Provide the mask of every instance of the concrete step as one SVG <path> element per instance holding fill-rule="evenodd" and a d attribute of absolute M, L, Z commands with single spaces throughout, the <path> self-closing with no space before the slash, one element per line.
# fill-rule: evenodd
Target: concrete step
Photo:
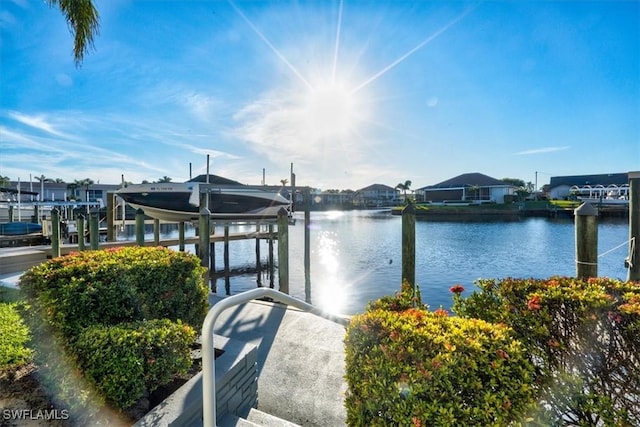
<path fill-rule="evenodd" d="M 254 408 L 252 408 L 246 418 L 240 418 L 232 415 L 228 415 L 218 422 L 219 427 L 300 427 L 299 425 L 282 419 L 266 413 Z"/>

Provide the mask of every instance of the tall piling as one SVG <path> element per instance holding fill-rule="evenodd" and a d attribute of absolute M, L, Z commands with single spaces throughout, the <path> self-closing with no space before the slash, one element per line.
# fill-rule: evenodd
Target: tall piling
<path fill-rule="evenodd" d="M 589 203 L 584 203 L 574 210 L 575 220 L 576 266 L 576 277 L 583 279 L 593 277 L 597 277 L 597 258 L 598 236 L 598 210 Z"/>
<path fill-rule="evenodd" d="M 628 270 L 627 277 L 627 281 L 640 281 L 640 171 L 628 172 L 630 189 L 629 212 L 629 253 L 627 261 Z"/>
<path fill-rule="evenodd" d="M 223 241 L 224 247 L 223 259 L 224 265 L 224 272 L 225 280 L 230 277 L 230 272 L 229 249 L 229 225 L 225 223 L 224 228 L 224 243 Z"/>
<path fill-rule="evenodd" d="M 90 250 L 99 250 L 99 211 L 95 208 L 90 214 L 90 219 L 89 217 L 90 225 Z"/>
<path fill-rule="evenodd" d="M 268 266 L 270 283 L 270 287 L 273 288 L 274 278 L 275 263 L 274 262 L 274 249 L 273 240 L 274 233 L 273 228 L 273 224 L 269 224 L 268 227 L 269 238 L 268 241 Z"/>
<path fill-rule="evenodd" d="M 78 214 L 76 221 L 77 238 L 78 248 L 79 251 L 85 251 L 85 219 L 84 214 Z"/>
<path fill-rule="evenodd" d="M 414 206 L 410 202 L 402 211 L 402 280 L 408 282 L 413 288 L 415 285 L 415 210 Z"/>
<path fill-rule="evenodd" d="M 186 222 L 182 221 L 178 223 L 179 237 L 179 249 L 180 253 L 185 251 L 185 223 Z"/>
<path fill-rule="evenodd" d="M 198 255 L 200 259 L 202 267 L 209 269 L 209 260 L 210 218 L 210 212 L 206 206 L 200 210 L 199 219 L 199 248 Z"/>
<path fill-rule="evenodd" d="M 256 226 L 256 230 L 255 249 L 256 261 L 257 283 L 260 287 L 261 285 L 261 266 L 260 235 L 260 231 L 261 227 L 259 222 Z"/>
<path fill-rule="evenodd" d="M 277 216 L 278 238 L 278 260 L 279 286 L 279 290 L 285 294 L 289 294 L 289 267 L 288 256 L 289 252 L 288 237 L 288 211 L 284 208 L 280 208 Z"/>
<path fill-rule="evenodd" d="M 106 214 L 107 232 L 106 239 L 108 242 L 112 242 L 116 240 L 115 237 L 115 193 L 111 192 L 107 192 L 107 198 Z"/>
<path fill-rule="evenodd" d="M 153 221 L 154 235 L 154 245 L 159 247 L 160 243 L 160 220 L 156 218 L 155 217 Z"/>
<path fill-rule="evenodd" d="M 311 304 L 312 302 L 311 288 L 310 271 L 311 258 L 310 253 L 310 225 L 311 227 L 310 213 L 311 197 L 309 188 L 305 188 L 303 193 L 304 213 L 304 260 L 305 282 L 305 302 Z"/>
<path fill-rule="evenodd" d="M 136 212 L 135 221 L 136 244 L 140 246 L 144 246 L 145 238 L 145 234 L 144 211 L 139 208 Z"/>
<path fill-rule="evenodd" d="M 56 258 L 60 256 L 60 211 L 56 208 L 51 209 L 51 219 L 52 231 L 51 240 L 52 254 L 52 258 Z"/>

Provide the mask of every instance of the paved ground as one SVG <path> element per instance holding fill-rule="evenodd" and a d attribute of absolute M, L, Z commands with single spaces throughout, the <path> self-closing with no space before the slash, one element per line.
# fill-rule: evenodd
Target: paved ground
<path fill-rule="evenodd" d="M 275 303 L 256 301 L 231 308 L 222 313 L 216 324 L 215 333 L 258 345 L 259 358 L 258 409 L 303 426 L 328 426 L 333 427 L 345 425 L 346 414 L 343 403 L 346 386 L 344 379 L 344 327 L 328 320 Z M 212 294 L 210 302 L 214 303 L 220 298 Z"/>

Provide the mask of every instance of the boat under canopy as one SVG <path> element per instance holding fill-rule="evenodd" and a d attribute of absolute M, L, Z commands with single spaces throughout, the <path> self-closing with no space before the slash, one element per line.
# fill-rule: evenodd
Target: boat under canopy
<path fill-rule="evenodd" d="M 209 184 L 204 174 L 189 181 L 182 183 L 165 183 L 133 184 L 121 189 L 115 193 L 135 209 L 141 209 L 150 217 L 172 222 L 193 221 L 199 219 L 200 195 L 205 193 L 208 198 L 208 206 L 212 219 L 239 220 L 249 220 L 272 219 L 276 217 L 281 208 L 288 208 L 291 201 L 277 191 L 269 191 L 268 187 L 243 185 L 235 181 L 213 175 L 209 175 Z"/>
<path fill-rule="evenodd" d="M 42 232 L 42 228 L 41 224 L 36 223 L 18 222 L 8 222 L 6 223 L 0 223 L 0 235 L 9 236 L 15 236 L 24 235 Z"/>

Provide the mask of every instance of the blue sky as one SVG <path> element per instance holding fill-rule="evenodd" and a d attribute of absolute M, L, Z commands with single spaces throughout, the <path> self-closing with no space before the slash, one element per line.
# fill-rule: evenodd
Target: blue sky
<path fill-rule="evenodd" d="M 100 16 L 100 33 L 80 68 L 74 67 L 71 36 L 61 12 L 38 0 L 0 0 L 0 175 L 27 182 L 29 175 L 72 180 L 87 178 L 104 183 L 152 181 L 167 175 L 177 181 L 188 180 L 190 162 L 194 176 L 206 170 L 206 154 L 211 157 L 211 172 L 250 184 L 260 184 L 264 167 L 267 185 L 288 177 L 293 162 L 298 184 L 327 189 L 357 189 L 376 182 L 392 186 L 410 179 L 414 189 L 469 172 L 480 172 L 497 178 L 510 177 L 545 184 L 551 176 L 640 171 L 640 1 L 477 1 L 207 1 L 95 0 Z"/>

